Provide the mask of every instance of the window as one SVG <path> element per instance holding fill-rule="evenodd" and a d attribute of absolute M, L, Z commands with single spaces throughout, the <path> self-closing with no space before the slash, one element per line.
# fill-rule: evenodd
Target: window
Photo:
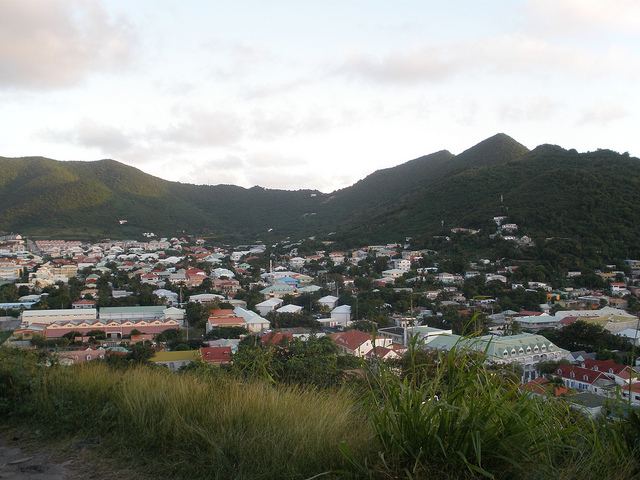
<path fill-rule="evenodd" d="M 583 379 L 586 383 L 588 381 L 588 377 L 585 373 L 585 375 L 583 375 Z"/>
<path fill-rule="evenodd" d="M 558 375 L 562 375 L 562 370 L 560 369 L 557 370 Z"/>
<path fill-rule="evenodd" d="M 541 348 L 541 349 L 544 353 L 546 350 L 546 345 L 543 344 Z"/>
<path fill-rule="evenodd" d="M 505 359 L 508 355 L 508 351 L 506 349 L 503 353 L 503 357 L 505 357 Z"/>
<path fill-rule="evenodd" d="M 521 347 L 520 346 L 519 353 L 519 354 L 523 354 L 524 352 L 523 348 Z"/>
<path fill-rule="evenodd" d="M 517 352 L 516 352 L 515 348 L 511 350 L 511 355 L 513 355 L 511 356 L 516 355 Z"/>
<path fill-rule="evenodd" d="M 534 352 L 537 353 L 538 353 L 539 349 L 537 345 L 534 347 Z"/>
<path fill-rule="evenodd" d="M 529 345 L 526 350 L 527 354 L 531 353 L 531 348 Z"/>
<path fill-rule="evenodd" d="M 571 372 L 570 375 L 571 378 L 575 378 L 575 373 L 573 372 Z"/>

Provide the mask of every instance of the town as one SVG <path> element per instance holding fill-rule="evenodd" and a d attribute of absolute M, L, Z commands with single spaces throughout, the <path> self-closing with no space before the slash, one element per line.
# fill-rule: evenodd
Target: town
<path fill-rule="evenodd" d="M 311 238 L 268 245 L 214 245 L 211 239 L 190 236 L 159 238 L 149 232 L 143 241 L 102 241 L 97 243 L 57 240 L 30 240 L 16 234 L 0 238 L 0 308 L 4 312 L 2 338 L 5 346 L 53 351 L 64 365 L 99 359 L 116 363 L 142 359 L 178 372 L 200 363 L 223 369 L 244 362 L 249 349 L 277 349 L 294 340 L 304 345 L 321 338 L 340 366 L 306 374 L 303 380 L 333 385 L 362 374 L 367 362 L 399 362 L 410 347 L 437 352 L 457 347 L 482 352 L 487 363 L 510 366 L 519 378 L 522 390 L 537 395 L 561 396 L 590 415 L 597 415 L 606 401 L 627 399 L 634 405 L 640 405 L 640 382 L 633 347 L 638 345 L 640 260 L 626 259 L 622 265 L 605 265 L 585 282 L 580 271 L 568 271 L 561 286 L 542 280 L 534 268 L 484 257 L 457 267 L 433 250 L 413 250 L 409 244 L 369 245 L 347 251 L 332 251 L 332 242 Z M 496 216 L 497 234 L 507 241 L 528 245 L 532 240 L 514 236 L 518 226 Z M 456 229 L 451 235 L 475 235 L 475 231 Z"/>

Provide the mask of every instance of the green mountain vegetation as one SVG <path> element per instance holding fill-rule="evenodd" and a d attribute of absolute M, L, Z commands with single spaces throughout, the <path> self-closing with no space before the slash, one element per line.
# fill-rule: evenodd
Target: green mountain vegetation
<path fill-rule="evenodd" d="M 498 134 L 457 155 L 442 151 L 412 160 L 396 167 L 376 171 L 352 186 L 327 194 L 310 190 L 287 191 L 255 187 L 248 189 L 230 185 L 200 186 L 165 181 L 113 160 L 89 162 L 62 162 L 39 157 L 17 158 L 0 158 L 0 231 L 73 238 L 134 237 L 148 231 L 168 236 L 182 231 L 213 237 L 249 240 L 338 233 L 334 238 L 347 245 L 404 240 L 405 236 L 426 238 L 449 233 L 453 227 L 480 229 L 482 236 L 495 232 L 494 215 L 507 215 L 510 222 L 519 224 L 518 234 L 538 238 L 554 237 L 592 247 L 610 257 L 640 256 L 640 160 L 605 149 L 584 153 L 544 144 L 531 151 L 506 135 Z"/>

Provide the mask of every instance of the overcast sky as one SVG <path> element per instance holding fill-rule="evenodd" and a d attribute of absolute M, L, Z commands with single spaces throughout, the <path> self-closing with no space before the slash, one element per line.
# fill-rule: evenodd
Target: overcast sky
<path fill-rule="evenodd" d="M 427 0 L 0 0 L 0 156 L 14 157 L 39 155 L 60 160 L 114 159 L 168 180 L 211 185 L 220 183 L 290 189 L 312 188 L 327 192 L 350 185 L 373 171 L 444 149 L 456 154 L 501 131 L 530 148 L 547 142 L 582 151 L 606 148 L 640 157 L 640 2 L 633 0 L 451 0 L 447 2 Z"/>

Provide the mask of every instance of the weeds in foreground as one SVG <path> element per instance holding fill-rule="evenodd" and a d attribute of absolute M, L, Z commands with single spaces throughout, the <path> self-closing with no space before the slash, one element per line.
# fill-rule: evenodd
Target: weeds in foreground
<path fill-rule="evenodd" d="M 471 355 L 460 347 L 438 354 L 434 365 L 420 365 L 416 363 L 418 345 L 414 343 L 409 353 L 411 357 L 409 371 L 399 372 L 385 364 L 376 364 L 377 375 L 373 376 L 369 401 L 370 418 L 379 449 L 375 456 L 362 459 L 349 450 L 349 446 L 343 444 L 341 448 L 345 456 L 362 475 L 369 478 L 506 478 L 515 479 L 574 478 L 574 473 L 580 472 L 580 478 L 611 478 L 612 467 L 616 474 L 637 472 L 637 464 L 620 435 L 619 424 L 605 420 L 595 423 L 569 408 L 567 404 L 522 394 L 508 372 L 488 368 L 480 355 Z M 421 375 L 426 369 L 431 373 L 427 376 Z"/>
<path fill-rule="evenodd" d="M 40 354 L 0 348 L 0 418 L 14 424 L 25 423 L 51 435 L 97 437 L 110 454 L 159 478 L 264 479 L 350 478 L 390 479 L 423 478 L 438 480 L 476 478 L 609 480 L 638 477 L 638 423 L 604 418 L 594 422 L 563 404 L 521 394 L 508 372 L 489 369 L 480 358 L 457 349 L 437 355 L 429 365 L 421 365 L 413 349 L 407 372 L 400 372 L 386 364 L 378 363 L 369 377 L 365 399 L 346 390 L 314 390 L 197 371 L 179 376 L 165 370 L 140 367 L 117 371 L 98 361 L 76 367 L 61 367 Z"/>
<path fill-rule="evenodd" d="M 28 422 L 52 434 L 98 436 L 112 454 L 128 460 L 161 478 L 302 479 L 332 470 L 339 470 L 349 467 L 336 445 L 346 441 L 359 451 L 367 445 L 361 440 L 370 436 L 364 411 L 347 395 L 338 391 L 315 391 L 294 387 L 276 387 L 263 382 L 179 375 L 160 369 L 133 368 L 119 373 L 98 362 L 73 367 L 47 366 L 32 363 L 22 376 L 22 366 L 6 370 L 4 361 L 0 367 L 0 379 L 12 382 L 11 388 L 3 389 L 3 419 L 11 418 L 15 422 Z"/>

